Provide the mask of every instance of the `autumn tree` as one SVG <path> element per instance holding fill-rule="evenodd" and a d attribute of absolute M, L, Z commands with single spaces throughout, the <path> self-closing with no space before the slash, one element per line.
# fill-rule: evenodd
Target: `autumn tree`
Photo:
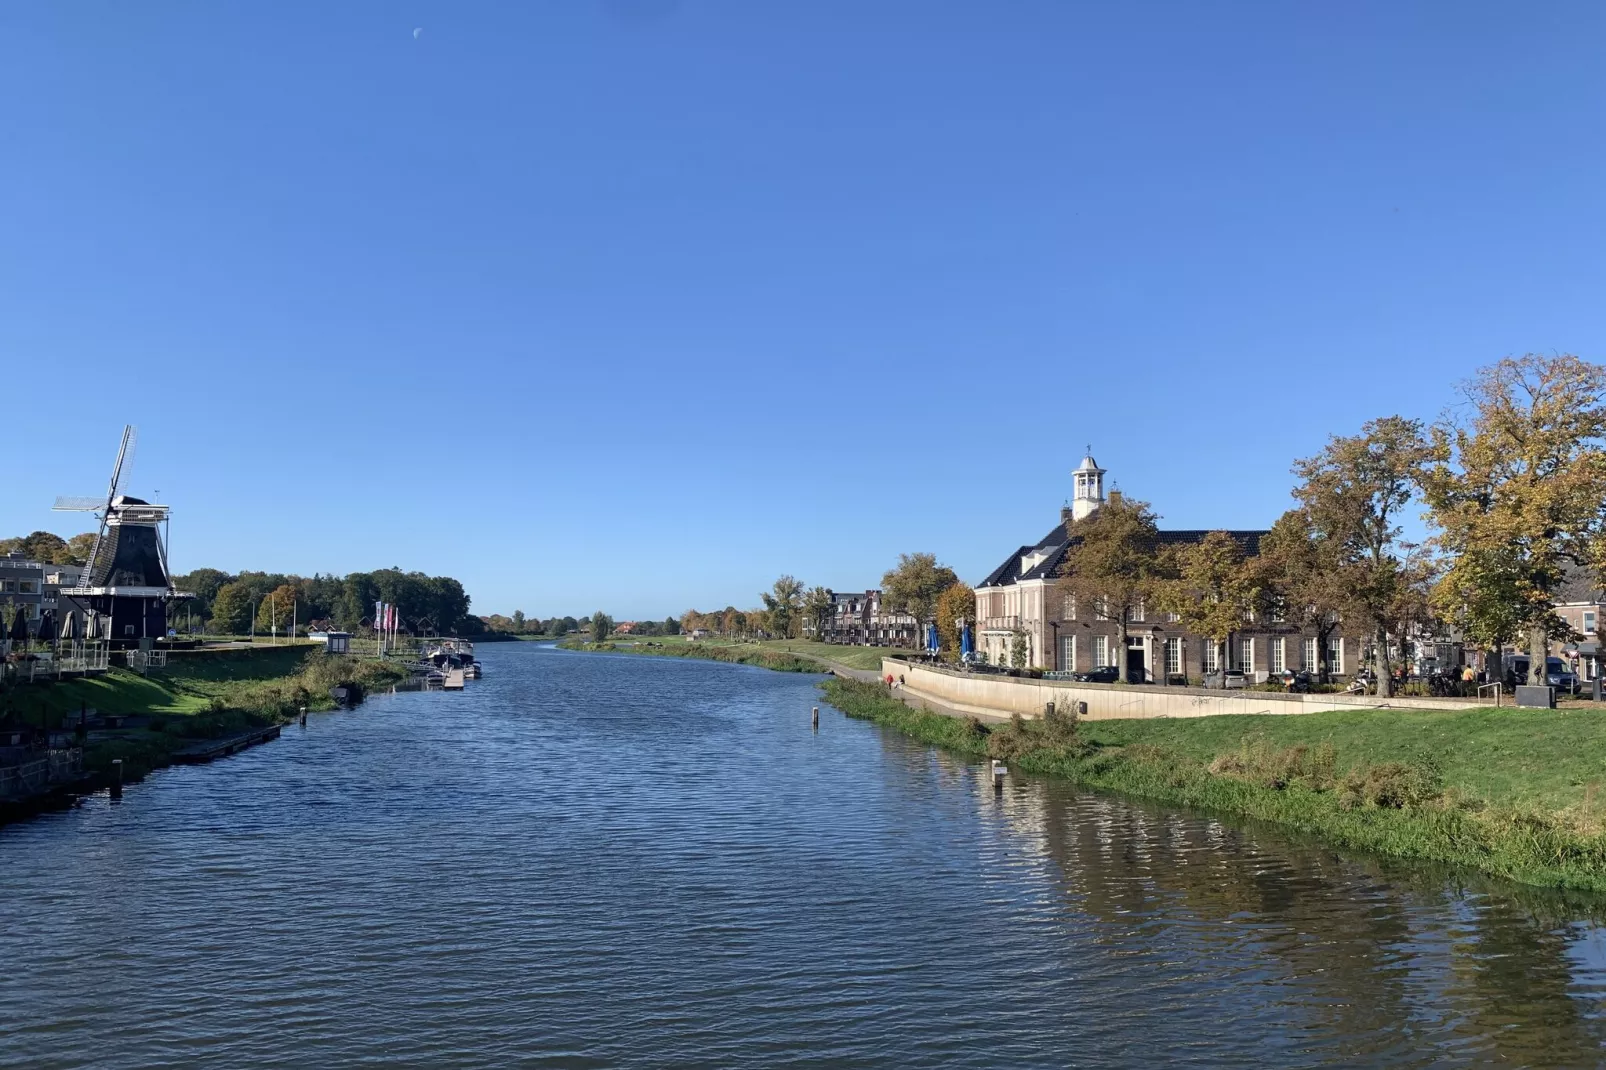
<path fill-rule="evenodd" d="M 778 638 L 791 638 L 800 620 L 799 615 L 803 605 L 803 584 L 787 573 L 776 579 L 770 592 L 762 592 L 761 597 L 767 617 L 768 630 Z"/>
<path fill-rule="evenodd" d="M 960 632 L 957 622 L 960 618 L 967 620 L 975 627 L 975 595 L 973 589 L 962 582 L 956 582 L 945 589 L 938 598 L 935 610 L 935 615 L 941 649 L 952 652 L 957 656 L 960 651 Z"/>
<path fill-rule="evenodd" d="M 73 536 L 67 540 L 67 560 L 58 563 L 83 566 L 87 564 L 90 555 L 93 550 L 97 536 L 95 532 L 85 532 Z"/>
<path fill-rule="evenodd" d="M 1500 644 L 1521 635 L 1530 653 L 1530 683 L 1544 684 L 1550 641 L 1571 634 L 1553 609 L 1559 590 L 1573 569 L 1589 569 L 1597 578 L 1606 574 L 1606 398 L 1606 368 L 1571 355 L 1528 355 L 1481 368 L 1461 389 L 1467 404 L 1433 428 L 1434 462 L 1422 484 L 1439 546 L 1452 560 L 1435 588 L 1435 604 L 1473 636 L 1497 650 Z"/>
<path fill-rule="evenodd" d="M 1160 552 L 1157 517 L 1147 503 L 1112 491 L 1105 504 L 1086 518 L 1067 520 L 1068 547 L 1058 571 L 1061 590 L 1117 623 L 1116 657 L 1124 656 L 1128 635 L 1128 623 L 1146 601 L 1157 605 L 1169 576 L 1168 566 Z"/>
<path fill-rule="evenodd" d="M 1319 532 L 1305 508 L 1289 509 L 1259 541 L 1259 552 L 1252 565 L 1264 599 L 1279 605 L 1289 623 L 1315 631 L 1320 682 L 1327 683 L 1330 676 L 1329 645 L 1347 610 L 1350 593 L 1350 574 L 1337 542 Z"/>
<path fill-rule="evenodd" d="M 944 591 L 960 582 L 955 572 L 937 561 L 935 553 L 900 554 L 897 566 L 882 576 L 882 607 L 892 612 L 908 614 L 914 618 L 917 632 L 936 612 L 938 600 Z"/>
<path fill-rule="evenodd" d="M 1227 531 L 1209 531 L 1200 541 L 1174 548 L 1163 565 L 1167 573 L 1158 584 L 1158 604 L 1163 609 L 1176 614 L 1183 627 L 1226 649 L 1221 668 L 1232 669 L 1235 659 L 1233 637 L 1263 603 L 1263 586 L 1259 575 L 1248 563 L 1244 546 Z"/>
<path fill-rule="evenodd" d="M 1300 481 L 1293 494 L 1308 517 L 1312 532 L 1327 541 L 1350 589 L 1349 620 L 1372 634 L 1379 696 L 1391 694 L 1388 647 L 1391 630 L 1400 627 L 1401 607 L 1412 603 L 1414 581 L 1420 580 L 1423 571 L 1406 565 L 1413 548 L 1401 542 L 1400 513 L 1410 504 L 1434 452 L 1419 421 L 1393 416 L 1367 422 L 1358 436 L 1333 437 L 1316 456 L 1296 462 L 1293 471 Z"/>
<path fill-rule="evenodd" d="M 260 599 L 257 606 L 256 625 L 256 634 L 291 634 L 292 621 L 299 603 L 299 590 L 294 586 L 285 582 Z"/>

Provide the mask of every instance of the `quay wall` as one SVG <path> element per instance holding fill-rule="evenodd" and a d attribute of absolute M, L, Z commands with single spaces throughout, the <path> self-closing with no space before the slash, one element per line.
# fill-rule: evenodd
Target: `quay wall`
<path fill-rule="evenodd" d="M 1092 720 L 1129 718 L 1198 717 L 1229 715 L 1294 715 L 1343 710 L 1391 709 L 1464 710 L 1489 704 L 1471 699 L 1430 698 L 1208 690 L 1197 688 L 1144 685 L 1108 685 L 966 673 L 887 658 L 882 661 L 882 676 L 903 677 L 903 687 L 910 695 L 980 717 L 1006 717 L 1017 713 L 1028 719 L 1040 717 L 1049 701 L 1061 708 L 1072 702 L 1086 703 L 1081 716 Z"/>

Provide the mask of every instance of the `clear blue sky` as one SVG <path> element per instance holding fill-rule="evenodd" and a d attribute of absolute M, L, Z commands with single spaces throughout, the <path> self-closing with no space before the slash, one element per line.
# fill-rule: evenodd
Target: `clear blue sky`
<path fill-rule="evenodd" d="M 142 432 L 132 489 L 172 504 L 174 566 L 337 572 L 392 565 L 461 576 L 481 611 L 662 616 L 691 606 L 746 605 L 781 571 L 841 589 L 872 585 L 900 550 L 933 550 L 972 581 L 1051 526 L 1086 442 L 1122 489 L 1152 501 L 1170 527 L 1266 526 L 1286 507 L 1290 461 L 1376 414 L 1436 415 L 1471 369 L 1508 353 L 1555 349 L 1606 360 L 1606 4 L 1133 4 L 635 0 L 495 5 L 386 3 L 16 3 L 0 6 L 0 362 L 11 456 L 0 501 L 0 534 L 73 529 L 52 497 L 101 489 L 124 421 Z"/>

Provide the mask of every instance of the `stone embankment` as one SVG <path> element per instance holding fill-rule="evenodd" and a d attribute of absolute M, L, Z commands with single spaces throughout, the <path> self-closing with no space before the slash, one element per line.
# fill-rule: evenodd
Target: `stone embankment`
<path fill-rule="evenodd" d="M 994 718 L 1019 714 L 1026 718 L 1040 717 L 1049 702 L 1062 709 L 1075 702 L 1080 716 L 1090 720 L 1110 719 L 1187 718 L 1230 715 L 1292 715 L 1348 710 L 1385 709 L 1462 710 L 1490 704 L 1470 699 L 1391 697 L 1323 693 L 1307 694 L 1249 691 L 1229 691 L 1150 685 L 1093 684 L 964 672 L 888 658 L 883 660 L 881 676 L 898 678 L 907 699 L 926 700 L 945 711 Z"/>

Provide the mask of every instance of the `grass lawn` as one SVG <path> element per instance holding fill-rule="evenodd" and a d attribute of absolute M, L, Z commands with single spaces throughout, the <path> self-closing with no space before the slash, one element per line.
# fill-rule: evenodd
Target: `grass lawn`
<path fill-rule="evenodd" d="M 1242 748 L 1247 740 L 1263 739 L 1276 748 L 1333 743 L 1340 768 L 1393 761 L 1411 763 L 1429 755 L 1441 770 L 1446 787 L 1495 805 L 1555 812 L 1583 805 L 1591 786 L 1606 783 L 1606 711 L 1568 709 L 1548 710 L 1505 707 L 1457 711 L 1349 711 L 1292 716 L 1228 716 L 1181 719 L 1086 721 L 1080 727 L 1085 738 L 1107 747 L 1143 743 L 1168 748 L 1205 762 Z"/>
<path fill-rule="evenodd" d="M 696 641 L 694 645 L 705 647 L 726 647 L 738 649 L 760 648 L 817 657 L 856 669 L 879 670 L 883 656 L 897 652 L 890 648 L 838 645 L 802 640 L 766 640 L 755 643 L 720 639 L 703 639 Z M 639 644 L 654 643 L 666 646 L 682 646 L 690 642 L 683 636 L 663 636 L 643 637 L 638 640 L 626 635 L 610 640 L 620 646 L 634 642 Z"/>

